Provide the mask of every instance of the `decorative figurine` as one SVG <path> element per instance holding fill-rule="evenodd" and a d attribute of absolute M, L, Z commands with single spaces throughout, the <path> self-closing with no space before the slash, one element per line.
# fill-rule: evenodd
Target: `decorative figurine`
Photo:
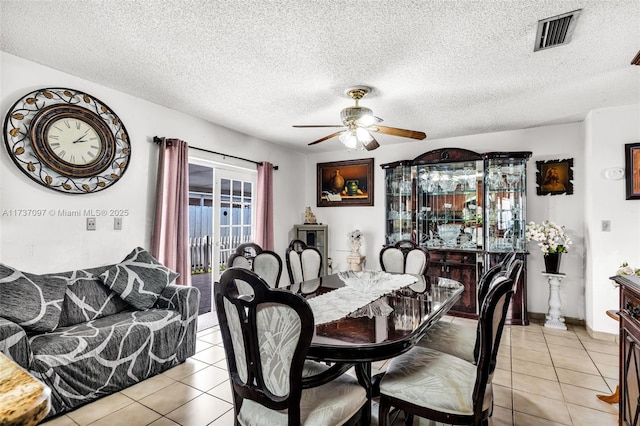
<path fill-rule="evenodd" d="M 305 216 L 305 224 L 317 224 L 317 220 L 314 213 L 312 212 L 310 207 L 308 206 L 306 207 Z"/>

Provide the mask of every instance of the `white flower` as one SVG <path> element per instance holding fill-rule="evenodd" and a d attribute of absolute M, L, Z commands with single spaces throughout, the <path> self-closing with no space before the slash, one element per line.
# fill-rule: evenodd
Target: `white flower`
<path fill-rule="evenodd" d="M 629 266 L 627 262 L 623 262 L 620 266 L 618 270 L 616 271 L 616 275 L 636 275 L 640 276 L 640 269 L 634 268 L 630 266 Z"/>
<path fill-rule="evenodd" d="M 526 227 L 526 237 L 527 241 L 537 241 L 541 250 L 545 255 L 551 253 L 564 253 L 568 252 L 568 248 L 573 242 L 565 233 L 564 226 L 560 226 L 546 219 L 542 224 L 537 224 L 534 222 L 530 222 Z"/>

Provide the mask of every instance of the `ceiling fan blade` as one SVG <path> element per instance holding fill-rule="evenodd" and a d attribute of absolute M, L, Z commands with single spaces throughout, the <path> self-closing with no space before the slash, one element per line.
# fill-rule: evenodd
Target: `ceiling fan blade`
<path fill-rule="evenodd" d="M 333 133 L 322 138 L 312 142 L 307 145 L 313 145 L 324 141 L 334 137 L 337 136 L 343 132 L 344 131 L 340 131 Z"/>
<path fill-rule="evenodd" d="M 372 136 L 370 137 L 372 138 L 370 142 L 366 144 L 363 144 L 364 148 L 368 151 L 371 151 L 376 149 L 380 146 L 376 139 Z"/>
<path fill-rule="evenodd" d="M 300 128 L 322 128 L 341 127 L 347 127 L 343 125 L 294 125 L 291 127 Z"/>
<path fill-rule="evenodd" d="M 375 125 L 369 127 L 368 130 L 379 132 L 385 134 L 415 139 L 421 140 L 426 138 L 426 133 L 417 131 L 403 129 L 384 126 Z"/>

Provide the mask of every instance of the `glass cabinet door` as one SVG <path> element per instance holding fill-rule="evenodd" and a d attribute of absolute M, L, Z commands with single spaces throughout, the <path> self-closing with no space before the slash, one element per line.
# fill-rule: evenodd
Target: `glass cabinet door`
<path fill-rule="evenodd" d="M 525 218 L 526 171 L 525 167 L 526 159 L 516 158 L 486 158 L 485 163 L 486 170 L 485 179 L 485 236 L 487 243 L 487 251 L 495 253 L 504 252 L 522 252 L 526 251 L 525 229 L 526 225 Z"/>
<path fill-rule="evenodd" d="M 482 221 L 482 173 L 483 165 L 482 161 L 462 161 L 452 163 L 426 164 L 417 166 L 417 226 L 418 240 L 421 245 L 428 248 L 469 249 L 475 250 L 482 246 L 482 233 L 477 230 Z"/>
<path fill-rule="evenodd" d="M 386 174 L 386 195 L 387 199 L 386 224 L 386 244 L 391 245 L 401 240 L 410 240 L 415 241 L 415 228 L 414 224 L 415 216 L 415 197 L 413 189 L 413 184 L 415 172 L 415 168 L 408 166 L 400 166 L 387 169 Z"/>

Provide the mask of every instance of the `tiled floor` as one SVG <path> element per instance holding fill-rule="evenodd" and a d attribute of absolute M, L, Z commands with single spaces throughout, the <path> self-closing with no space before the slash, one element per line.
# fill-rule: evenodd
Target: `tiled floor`
<path fill-rule="evenodd" d="M 525 327 L 519 326 L 506 327 L 493 382 L 495 406 L 491 425 L 565 425 L 598 426 L 617 425 L 617 405 L 609 405 L 596 398 L 596 394 L 610 394 L 615 390 L 618 379 L 618 343 L 593 340 L 582 327 L 572 327 L 567 331 L 549 329 L 536 324 Z M 155 377 L 47 422 L 46 426 L 88 425 L 97 426 L 125 425 L 130 426 L 144 425 L 223 426 L 233 425 L 233 414 L 225 360 L 219 328 L 215 326 L 198 333 L 197 353 L 183 364 Z M 387 363 L 381 362 L 373 365 L 374 373 L 384 369 Z M 473 321 L 458 319 L 446 318 L 473 326 Z M 377 404 L 373 404 L 373 421 L 377 423 Z M 430 423 L 416 419 L 415 424 L 425 425 Z"/>

